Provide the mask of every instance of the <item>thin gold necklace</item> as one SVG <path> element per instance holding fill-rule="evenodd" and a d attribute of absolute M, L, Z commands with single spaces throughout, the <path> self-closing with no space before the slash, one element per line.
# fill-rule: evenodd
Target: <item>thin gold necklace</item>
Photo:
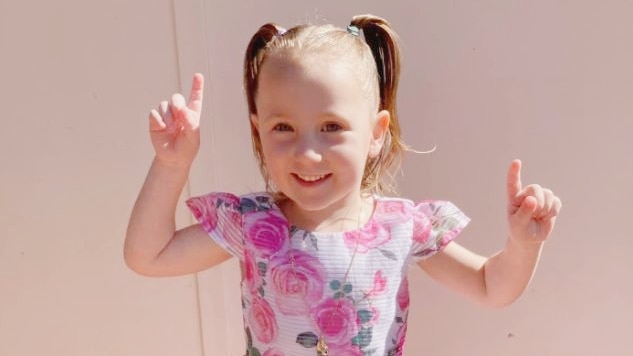
<path fill-rule="evenodd" d="M 341 285 L 345 285 L 349 276 L 350 271 L 356 257 L 359 245 L 360 237 L 360 223 L 362 216 L 364 202 L 363 202 L 361 198 L 361 204 L 358 216 L 356 234 L 357 234 L 354 249 L 351 257 L 350 262 L 347 268 Z M 316 350 L 317 356 L 328 356 L 329 348 L 325 339 L 316 321 L 313 316 L 310 316 L 314 325 L 315 329 L 319 330 L 319 334 L 318 340 L 316 346 Z M 295 263 L 294 256 L 291 256 L 290 260 L 291 264 L 291 268 L 294 274 L 295 268 Z M 340 300 L 337 303 L 336 311 L 340 310 Z M 332 318 L 332 314 L 330 312 L 330 323 Z"/>

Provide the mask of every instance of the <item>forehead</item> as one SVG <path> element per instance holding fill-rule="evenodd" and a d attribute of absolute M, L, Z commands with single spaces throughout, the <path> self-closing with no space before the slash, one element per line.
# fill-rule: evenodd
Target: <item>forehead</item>
<path fill-rule="evenodd" d="M 349 60 L 342 60 L 334 54 L 312 53 L 292 53 L 295 51 L 283 51 L 269 54 L 265 60 L 260 70 L 256 98 L 258 108 L 262 105 L 270 105 L 280 101 L 287 104 L 318 105 L 324 106 L 343 103 L 373 107 L 372 97 L 365 90 L 360 72 Z M 300 100 L 307 97 L 308 101 Z"/>

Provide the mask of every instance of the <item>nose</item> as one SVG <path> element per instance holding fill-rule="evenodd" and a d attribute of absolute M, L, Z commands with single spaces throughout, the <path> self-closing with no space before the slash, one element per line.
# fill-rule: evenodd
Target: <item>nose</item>
<path fill-rule="evenodd" d="M 296 160 L 308 163 L 320 162 L 322 160 L 322 156 L 320 147 L 319 143 L 317 139 L 311 135 L 304 135 L 297 138 L 295 145 L 294 154 Z"/>

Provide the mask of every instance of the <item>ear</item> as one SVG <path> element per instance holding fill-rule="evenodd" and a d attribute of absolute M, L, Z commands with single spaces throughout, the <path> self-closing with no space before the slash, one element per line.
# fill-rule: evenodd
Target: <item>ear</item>
<path fill-rule="evenodd" d="M 252 126 L 255 130 L 259 132 L 259 123 L 258 116 L 255 114 L 250 114 L 250 121 Z"/>
<path fill-rule="evenodd" d="M 390 114 L 387 110 L 382 110 L 377 113 L 374 121 L 374 125 L 372 130 L 372 134 L 369 151 L 368 158 L 373 158 L 377 157 L 380 153 L 384 144 L 386 136 L 389 132 Z"/>

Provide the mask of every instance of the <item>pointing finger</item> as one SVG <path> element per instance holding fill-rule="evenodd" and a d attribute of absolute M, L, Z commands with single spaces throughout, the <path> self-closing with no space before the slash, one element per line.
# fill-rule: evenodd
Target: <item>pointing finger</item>
<path fill-rule="evenodd" d="M 522 188 L 521 177 L 520 179 L 521 169 L 521 161 L 515 158 L 512 162 L 508 170 L 507 179 L 507 197 L 510 202 L 519 194 Z"/>
<path fill-rule="evenodd" d="M 191 91 L 189 101 L 187 105 L 189 109 L 196 112 L 200 112 L 202 108 L 203 95 L 204 87 L 204 78 L 202 74 L 196 73 L 193 78 L 192 88 Z"/>

